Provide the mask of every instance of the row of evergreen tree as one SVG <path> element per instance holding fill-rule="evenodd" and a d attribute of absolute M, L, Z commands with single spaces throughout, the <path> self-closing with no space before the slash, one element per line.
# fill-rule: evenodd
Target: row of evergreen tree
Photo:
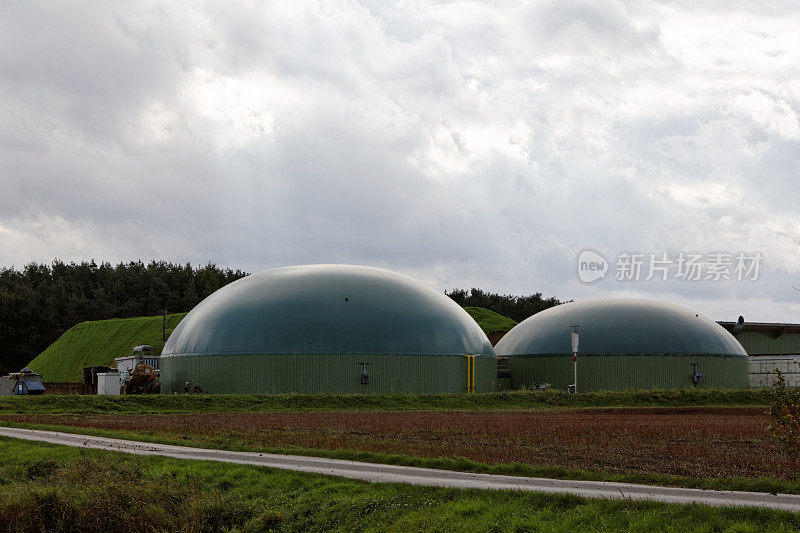
<path fill-rule="evenodd" d="M 158 315 L 166 309 L 170 313 L 188 311 L 208 295 L 225 285 L 248 274 L 239 270 L 223 269 L 211 264 L 200 267 L 153 261 L 149 263 L 137 262 L 120 263 L 115 266 L 103 261 L 99 266 L 95 262 L 67 263 L 56 260 L 51 265 L 32 263 L 19 270 L 12 268 L 0 268 L 0 372 L 17 371 L 47 347 L 70 327 L 81 321 Z"/>
<path fill-rule="evenodd" d="M 486 292 L 473 287 L 470 291 L 455 289 L 446 293 L 450 298 L 463 307 L 471 306 L 482 307 L 519 322 L 543 310 L 564 303 L 553 297 L 545 298 L 540 292 L 527 296 L 504 295 Z"/>
<path fill-rule="evenodd" d="M 204 298 L 225 285 L 247 275 L 244 271 L 219 268 L 212 264 L 196 267 L 159 261 L 118 263 L 116 267 L 105 261 L 98 265 L 94 262 L 68 263 L 56 260 L 51 265 L 32 263 L 19 270 L 12 268 L 0 268 L 0 372 L 17 371 L 47 347 L 69 328 L 81 321 L 158 315 L 165 311 L 175 313 L 189 311 Z M 560 303 L 556 298 L 543 298 L 540 292 L 530 296 L 514 296 L 489 293 L 474 288 L 469 291 L 456 289 L 446 294 L 462 306 L 476 306 L 490 309 L 502 315 L 521 321 L 539 311 Z"/>

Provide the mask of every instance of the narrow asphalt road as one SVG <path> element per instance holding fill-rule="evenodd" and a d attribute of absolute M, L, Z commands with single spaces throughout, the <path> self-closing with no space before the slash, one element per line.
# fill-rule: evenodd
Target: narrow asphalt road
<path fill-rule="evenodd" d="M 570 494 L 590 498 L 649 500 L 676 504 L 696 503 L 717 506 L 737 506 L 760 507 L 800 512 L 800 495 L 794 495 L 728 491 L 717 491 L 609 482 L 577 481 L 481 474 L 310 457 L 248 452 L 239 452 L 150 443 L 49 431 L 0 427 L 0 436 L 78 447 L 102 449 L 141 455 L 157 455 L 177 458 L 226 462 L 330 475 L 371 482 L 396 483 L 457 488 L 500 490 L 520 490 L 560 494 Z"/>

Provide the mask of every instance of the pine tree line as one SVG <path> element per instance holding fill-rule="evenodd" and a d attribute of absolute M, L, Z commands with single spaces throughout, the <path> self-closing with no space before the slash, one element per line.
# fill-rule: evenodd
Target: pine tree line
<path fill-rule="evenodd" d="M 56 260 L 51 265 L 32 263 L 19 270 L 12 268 L 0 268 L 0 372 L 17 371 L 47 347 L 67 329 L 81 321 L 158 315 L 166 309 L 170 313 L 189 311 L 201 300 L 223 286 L 248 274 L 239 270 L 223 269 L 211 264 L 200 267 L 153 261 L 149 263 L 137 262 L 120 263 L 115 266 L 103 261 L 99 266 L 95 262 L 67 263 Z"/>

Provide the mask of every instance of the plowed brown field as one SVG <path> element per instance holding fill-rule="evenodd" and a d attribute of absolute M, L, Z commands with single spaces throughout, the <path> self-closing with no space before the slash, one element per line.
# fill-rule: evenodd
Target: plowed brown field
<path fill-rule="evenodd" d="M 123 415 L 1 415 L 0 420 L 128 431 L 145 431 L 157 435 L 256 448 L 280 447 L 284 448 L 347 449 L 425 457 L 460 457 L 491 464 L 518 462 L 537 466 L 573 468 L 618 473 L 644 473 L 699 477 L 794 478 L 798 464 L 779 452 L 766 428 L 770 421 L 763 407 L 750 408 L 643 408 L 501 412 L 426 411 L 414 412 L 298 412 L 210 414 Z"/>

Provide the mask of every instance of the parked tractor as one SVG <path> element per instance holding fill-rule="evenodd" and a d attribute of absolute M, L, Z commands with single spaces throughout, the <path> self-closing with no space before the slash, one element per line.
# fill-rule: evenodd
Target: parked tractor
<path fill-rule="evenodd" d="M 160 383 L 158 373 L 152 366 L 144 363 L 139 363 L 130 373 L 124 384 L 124 394 L 156 394 L 160 392 Z"/>

